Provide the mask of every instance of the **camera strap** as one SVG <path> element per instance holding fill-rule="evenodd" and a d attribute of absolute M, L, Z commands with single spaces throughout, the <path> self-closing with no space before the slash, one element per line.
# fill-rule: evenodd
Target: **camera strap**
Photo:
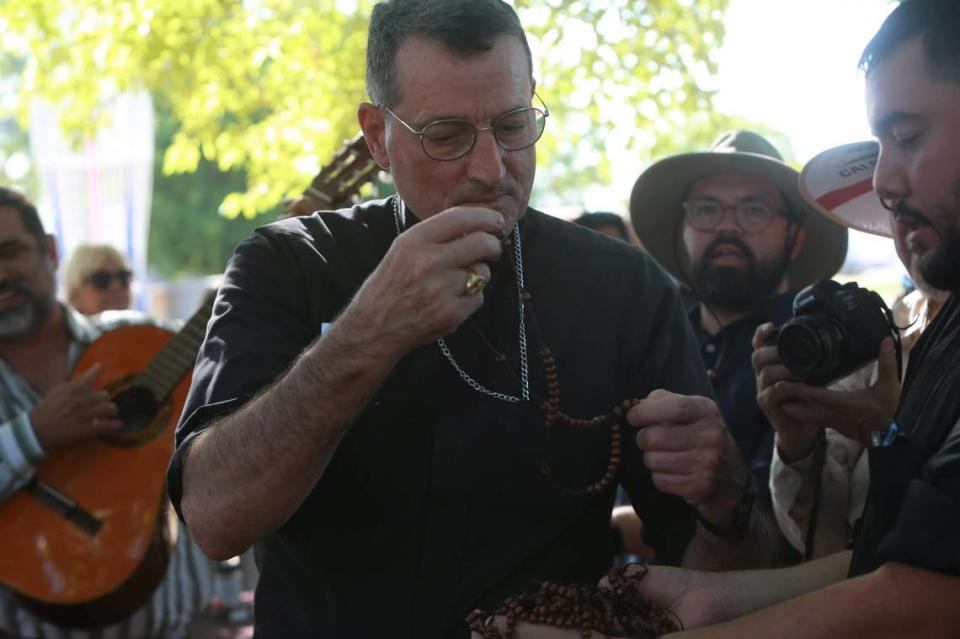
<path fill-rule="evenodd" d="M 804 551 L 804 561 L 811 561 L 814 557 L 816 532 L 822 493 L 823 479 L 823 474 L 826 458 L 826 441 L 825 428 L 821 428 L 817 434 L 812 453 L 813 457 L 811 467 L 814 479 L 814 488 L 813 501 L 810 518 L 808 522 Z"/>

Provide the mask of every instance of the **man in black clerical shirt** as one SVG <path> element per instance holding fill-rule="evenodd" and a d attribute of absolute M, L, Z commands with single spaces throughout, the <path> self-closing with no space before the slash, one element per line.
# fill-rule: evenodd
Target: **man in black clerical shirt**
<path fill-rule="evenodd" d="M 745 470 L 713 400 L 675 285 L 643 252 L 527 207 L 535 171 L 535 146 L 549 118 L 547 86 L 536 92 L 527 40 L 514 10 L 500 0 L 388 0 L 374 7 L 368 36 L 367 79 L 371 102 L 359 105 L 358 118 L 374 159 L 393 176 L 399 195 L 335 212 L 321 212 L 264 226 L 238 248 L 226 272 L 195 370 L 169 474 L 170 496 L 200 545 L 213 557 L 230 558 L 254 544 L 261 572 L 256 595 L 256 630 L 258 637 L 440 637 L 465 635 L 465 614 L 543 579 L 595 581 L 610 563 L 609 517 L 616 484 L 622 483 L 647 524 L 645 538 L 664 562 L 719 568 L 734 565 L 748 540 L 713 533 L 733 528 L 742 504 Z"/>

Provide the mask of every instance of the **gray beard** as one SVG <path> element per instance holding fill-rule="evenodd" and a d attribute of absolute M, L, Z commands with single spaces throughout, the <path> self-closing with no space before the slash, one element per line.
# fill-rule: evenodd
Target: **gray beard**
<path fill-rule="evenodd" d="M 32 332 L 41 326 L 49 316 L 52 306 L 52 301 L 36 297 L 29 293 L 24 303 L 17 307 L 0 312 L 0 339 L 10 339 L 24 336 Z"/>

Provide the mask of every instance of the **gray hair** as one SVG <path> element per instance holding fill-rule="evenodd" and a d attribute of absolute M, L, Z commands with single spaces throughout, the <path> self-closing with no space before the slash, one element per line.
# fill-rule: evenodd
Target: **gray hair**
<path fill-rule="evenodd" d="M 515 37 L 522 43 L 532 75 L 532 57 L 525 33 L 513 8 L 501 0 L 384 0 L 373 8 L 368 34 L 367 65 L 366 77 L 368 93 L 374 102 L 392 107 L 402 99 L 396 80 L 395 57 L 402 43 L 409 37 L 418 37 L 438 42 L 455 54 L 466 57 L 490 50 L 498 36 L 507 35 Z"/>

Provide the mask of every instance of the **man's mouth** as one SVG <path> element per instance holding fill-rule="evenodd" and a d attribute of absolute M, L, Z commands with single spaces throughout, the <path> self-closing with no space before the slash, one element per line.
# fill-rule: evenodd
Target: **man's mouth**
<path fill-rule="evenodd" d="M 893 216 L 896 223 L 906 226 L 909 228 L 915 228 L 919 226 L 931 226 L 930 220 L 919 210 L 900 200 L 895 206 Z"/>
<path fill-rule="evenodd" d="M 718 262 L 740 262 L 746 259 L 745 253 L 739 248 L 733 245 L 728 244 L 724 244 L 713 249 L 708 256 L 711 261 Z"/>
<path fill-rule="evenodd" d="M 484 208 L 494 209 L 496 210 L 506 196 L 506 194 L 499 194 L 495 195 L 477 198 L 472 198 L 459 202 L 457 206 Z"/>
<path fill-rule="evenodd" d="M 9 305 L 21 302 L 24 297 L 24 293 L 19 287 L 4 286 L 0 286 L 0 305 Z"/>

